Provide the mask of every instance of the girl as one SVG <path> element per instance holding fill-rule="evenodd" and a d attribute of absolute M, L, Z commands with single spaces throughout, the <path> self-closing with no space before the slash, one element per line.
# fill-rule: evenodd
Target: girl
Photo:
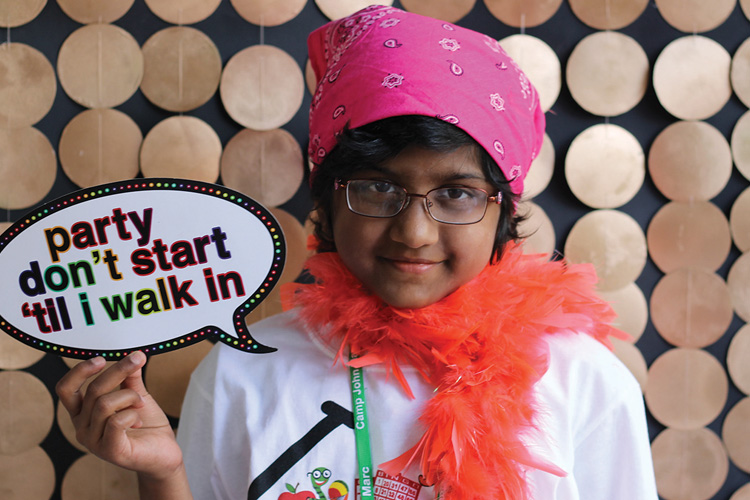
<path fill-rule="evenodd" d="M 611 309 L 592 293 L 595 278 L 589 266 L 573 266 L 522 255 L 517 245 L 515 205 L 523 189 L 523 179 L 542 142 L 544 119 L 534 87 L 492 38 L 445 23 L 387 7 L 372 7 L 318 29 L 309 38 L 310 59 L 319 81 L 311 106 L 309 155 L 316 167 L 312 173 L 316 254 L 306 264 L 311 283 L 286 286 L 281 295 L 288 311 L 252 327 L 254 339 L 279 348 L 275 354 L 251 356 L 218 344 L 194 373 L 184 405 L 177 444 L 165 417 L 143 386 L 139 373 L 146 356 L 136 352 L 97 377 L 83 394 L 80 386 L 103 369 L 103 359 L 92 359 L 75 367 L 58 384 L 59 397 L 74 419 L 80 441 L 101 457 L 138 472 L 142 498 L 178 498 L 217 499 L 395 498 L 404 499 L 657 499 L 639 385 L 603 345 L 616 332 L 606 324 L 614 318 Z"/>

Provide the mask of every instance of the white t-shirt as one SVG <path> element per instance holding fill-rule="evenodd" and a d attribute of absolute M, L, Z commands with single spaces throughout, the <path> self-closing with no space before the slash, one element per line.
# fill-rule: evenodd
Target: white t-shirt
<path fill-rule="evenodd" d="M 279 349 L 274 354 L 252 355 L 218 344 L 193 373 L 181 415 L 178 439 L 184 453 L 191 488 L 196 500 L 233 499 L 289 500 L 324 497 L 333 500 L 339 493 L 353 500 L 357 470 L 349 370 L 334 362 L 334 350 L 315 335 L 293 325 L 293 310 L 250 326 L 256 341 Z M 568 473 L 562 478 L 533 468 L 526 473 L 534 500 L 657 500 L 642 394 L 637 383 L 628 370 L 604 346 L 585 334 L 563 333 L 547 336 L 550 352 L 549 369 L 534 388 L 538 406 L 539 432 L 523 437 L 532 453 Z M 434 392 L 413 369 L 404 366 L 404 373 L 417 399 L 409 400 L 396 380 L 387 378 L 381 367 L 369 367 L 364 370 L 373 465 L 391 460 L 412 447 L 423 434 L 418 421 L 422 404 Z M 419 470 L 412 468 L 399 480 L 376 476 L 376 499 L 433 499 L 433 491 L 418 484 Z"/>

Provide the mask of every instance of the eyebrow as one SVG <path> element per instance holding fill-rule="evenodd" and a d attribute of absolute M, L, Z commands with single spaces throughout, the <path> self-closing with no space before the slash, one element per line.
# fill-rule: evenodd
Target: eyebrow
<path fill-rule="evenodd" d="M 483 174 L 478 174 L 458 172 L 452 172 L 441 178 L 441 182 L 451 182 L 463 180 L 476 180 L 484 182 L 489 182 Z M 381 165 L 372 165 L 361 170 L 374 171 L 390 177 L 398 177 L 398 175 L 393 171 Z"/>

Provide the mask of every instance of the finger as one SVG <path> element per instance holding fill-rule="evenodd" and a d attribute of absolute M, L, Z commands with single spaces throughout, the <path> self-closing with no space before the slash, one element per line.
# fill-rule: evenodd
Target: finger
<path fill-rule="evenodd" d="M 141 370 L 137 370 L 128 376 L 122 383 L 121 387 L 131 389 L 137 392 L 142 396 L 146 396 L 148 392 L 144 384 Z M 131 354 L 139 363 L 143 362 L 145 365 L 146 355 L 139 351 Z"/>
<path fill-rule="evenodd" d="M 92 410 L 90 418 L 90 422 L 87 430 L 88 436 L 97 442 L 102 440 L 104 432 L 109 420 L 116 417 L 120 413 L 136 404 L 140 403 L 141 397 L 137 392 L 130 390 L 117 390 L 117 391 L 107 394 L 98 398 Z"/>
<path fill-rule="evenodd" d="M 56 393 L 65 409 L 69 412 L 72 417 L 80 413 L 83 399 L 81 388 L 89 378 L 102 370 L 106 364 L 105 360 L 101 357 L 95 357 L 78 364 L 74 367 L 64 376 L 58 382 L 56 386 Z"/>
<path fill-rule="evenodd" d="M 127 430 L 141 426 L 141 418 L 136 410 L 131 409 L 129 410 L 124 410 L 112 416 L 108 419 L 104 428 L 100 445 L 100 453 L 103 458 L 110 455 L 115 456 L 119 459 L 123 459 L 123 447 L 128 446 L 126 442 L 127 438 Z"/>
<path fill-rule="evenodd" d="M 86 419 L 90 418 L 91 412 L 94 406 L 99 398 L 118 389 L 127 377 L 140 370 L 145 360 L 143 353 L 133 353 L 115 364 L 101 374 L 89 385 L 83 400 L 80 413 L 82 418 Z"/>

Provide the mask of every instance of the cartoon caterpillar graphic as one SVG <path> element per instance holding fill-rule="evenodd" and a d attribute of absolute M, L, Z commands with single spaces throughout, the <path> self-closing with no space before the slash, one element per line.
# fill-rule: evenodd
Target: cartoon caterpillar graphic
<path fill-rule="evenodd" d="M 278 500 L 348 500 L 348 496 L 349 492 L 347 484 L 343 481 L 339 480 L 334 481 L 328 488 L 328 498 L 323 492 L 322 487 L 328 482 L 332 475 L 330 470 L 324 467 L 319 467 L 308 473 L 311 479 L 312 486 L 316 493 L 307 490 L 303 491 L 297 491 L 297 487 L 287 484 L 286 487 L 288 491 L 281 494 Z"/>

